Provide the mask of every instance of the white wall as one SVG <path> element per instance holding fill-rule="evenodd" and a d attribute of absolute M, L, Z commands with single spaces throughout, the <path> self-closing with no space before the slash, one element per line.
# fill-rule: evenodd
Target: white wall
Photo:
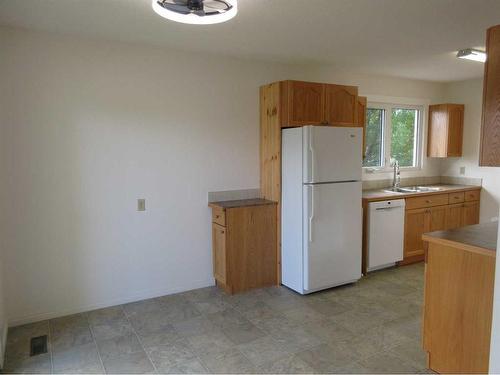
<path fill-rule="evenodd" d="M 9 203 L 8 194 L 10 182 L 10 161 L 11 149 L 9 140 L 10 136 L 10 127 L 8 124 L 7 109 L 4 102 L 0 100 L 0 189 L 0 368 L 2 368 L 5 349 L 5 342 L 7 331 L 7 314 L 4 284 L 5 273 L 4 264 L 4 252 L 7 247 L 8 239 L 7 222 L 11 207 Z"/>
<path fill-rule="evenodd" d="M 480 218 L 481 222 L 487 222 L 498 217 L 500 198 L 500 168 L 484 167 L 479 167 L 479 155 L 480 135 L 482 108 L 482 79 L 476 79 L 448 84 L 446 88 L 445 95 L 446 101 L 465 104 L 464 129 L 463 157 L 444 159 L 441 165 L 441 174 L 444 176 L 454 176 L 478 178 L 483 178 L 483 188 L 481 196 L 481 213 Z M 460 175 L 460 167 L 465 166 L 465 175 Z"/>
<path fill-rule="evenodd" d="M 9 111 L 12 153 L 11 189 L 7 192 L 13 208 L 9 213 L 9 229 L 12 236 L 5 254 L 9 318 L 11 325 L 74 312 L 213 284 L 211 272 L 210 216 L 207 206 L 207 191 L 255 188 L 259 185 L 258 86 L 268 82 L 289 78 L 319 80 L 360 85 L 363 94 L 417 97 L 432 101 L 442 91 L 443 85 L 398 79 L 355 75 L 347 72 L 337 75 L 334 70 L 235 60 L 221 57 L 176 52 L 122 43 L 87 40 L 11 29 L 0 29 L 0 72 L 2 85 L 0 100 Z M 147 212 L 136 211 L 136 198 L 146 198 Z"/>

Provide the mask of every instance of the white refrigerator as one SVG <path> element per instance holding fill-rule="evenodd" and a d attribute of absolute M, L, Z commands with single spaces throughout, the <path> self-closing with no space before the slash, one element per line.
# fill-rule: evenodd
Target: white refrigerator
<path fill-rule="evenodd" d="M 362 128 L 307 126 L 282 130 L 282 230 L 281 234 L 282 268 L 282 284 L 300 293 L 305 294 L 340 285 L 357 281 L 361 276 L 362 236 Z"/>

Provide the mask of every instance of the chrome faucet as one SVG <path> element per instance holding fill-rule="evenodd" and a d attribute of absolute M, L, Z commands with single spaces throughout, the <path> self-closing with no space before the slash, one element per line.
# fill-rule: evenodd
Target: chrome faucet
<path fill-rule="evenodd" d="M 393 159 L 393 189 L 400 188 L 401 183 L 400 172 L 400 168 L 399 161 L 395 159 Z"/>

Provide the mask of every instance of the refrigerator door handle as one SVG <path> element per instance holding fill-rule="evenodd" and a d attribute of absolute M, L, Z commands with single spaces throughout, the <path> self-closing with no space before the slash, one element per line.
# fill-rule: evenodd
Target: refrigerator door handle
<path fill-rule="evenodd" d="M 314 186 L 311 186 L 310 189 L 309 198 L 310 196 L 309 203 L 309 209 L 311 213 L 310 213 L 309 217 L 308 236 L 309 242 L 313 242 L 313 233 L 312 224 L 314 217 Z"/>
<path fill-rule="evenodd" d="M 314 181 L 314 157 L 313 139 L 313 133 L 314 132 L 310 131 L 309 136 L 309 141 L 310 163 L 309 168 L 310 166 L 310 175 L 311 173 L 310 180 L 311 182 Z"/>

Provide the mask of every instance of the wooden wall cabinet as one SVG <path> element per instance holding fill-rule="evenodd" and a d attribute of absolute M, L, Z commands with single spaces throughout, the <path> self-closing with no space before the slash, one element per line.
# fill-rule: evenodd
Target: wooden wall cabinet
<path fill-rule="evenodd" d="M 357 122 L 358 126 L 363 128 L 363 146 L 362 154 L 364 160 L 366 153 L 366 138 L 365 140 L 367 113 L 367 98 L 365 97 L 358 96 L 357 99 Z"/>
<path fill-rule="evenodd" d="M 464 105 L 460 104 L 440 104 L 429 106 L 428 137 L 428 142 L 427 157 L 438 157 L 442 158 L 449 157 L 457 157 L 462 156 L 463 135 Z"/>
<path fill-rule="evenodd" d="M 325 120 L 328 125 L 343 126 L 358 126 L 358 101 L 357 97 L 358 93 L 358 88 L 353 86 L 349 86 L 329 84 L 325 84 Z"/>
<path fill-rule="evenodd" d="M 487 30 L 486 46 L 487 60 L 485 64 L 483 94 L 483 106 L 479 166 L 500 167 L 500 24 Z"/>
<path fill-rule="evenodd" d="M 324 85 L 319 83 L 296 81 L 287 81 L 282 84 L 282 94 L 287 100 L 283 102 L 281 107 L 283 111 L 282 123 L 282 127 L 287 126 L 319 125 L 325 123 L 324 111 L 325 105 L 325 100 Z"/>
<path fill-rule="evenodd" d="M 237 293 L 254 288 L 258 288 L 277 284 L 277 228 L 276 224 L 277 212 L 277 203 L 260 199 L 256 200 L 248 200 L 210 203 L 212 210 L 212 234 L 213 272 L 217 285 L 230 294 Z"/>
<path fill-rule="evenodd" d="M 357 103 L 358 88 L 354 86 L 350 86 L 298 81 L 283 81 L 278 83 L 280 87 L 279 98 L 279 115 L 281 127 L 291 127 L 309 125 L 358 126 Z"/>

